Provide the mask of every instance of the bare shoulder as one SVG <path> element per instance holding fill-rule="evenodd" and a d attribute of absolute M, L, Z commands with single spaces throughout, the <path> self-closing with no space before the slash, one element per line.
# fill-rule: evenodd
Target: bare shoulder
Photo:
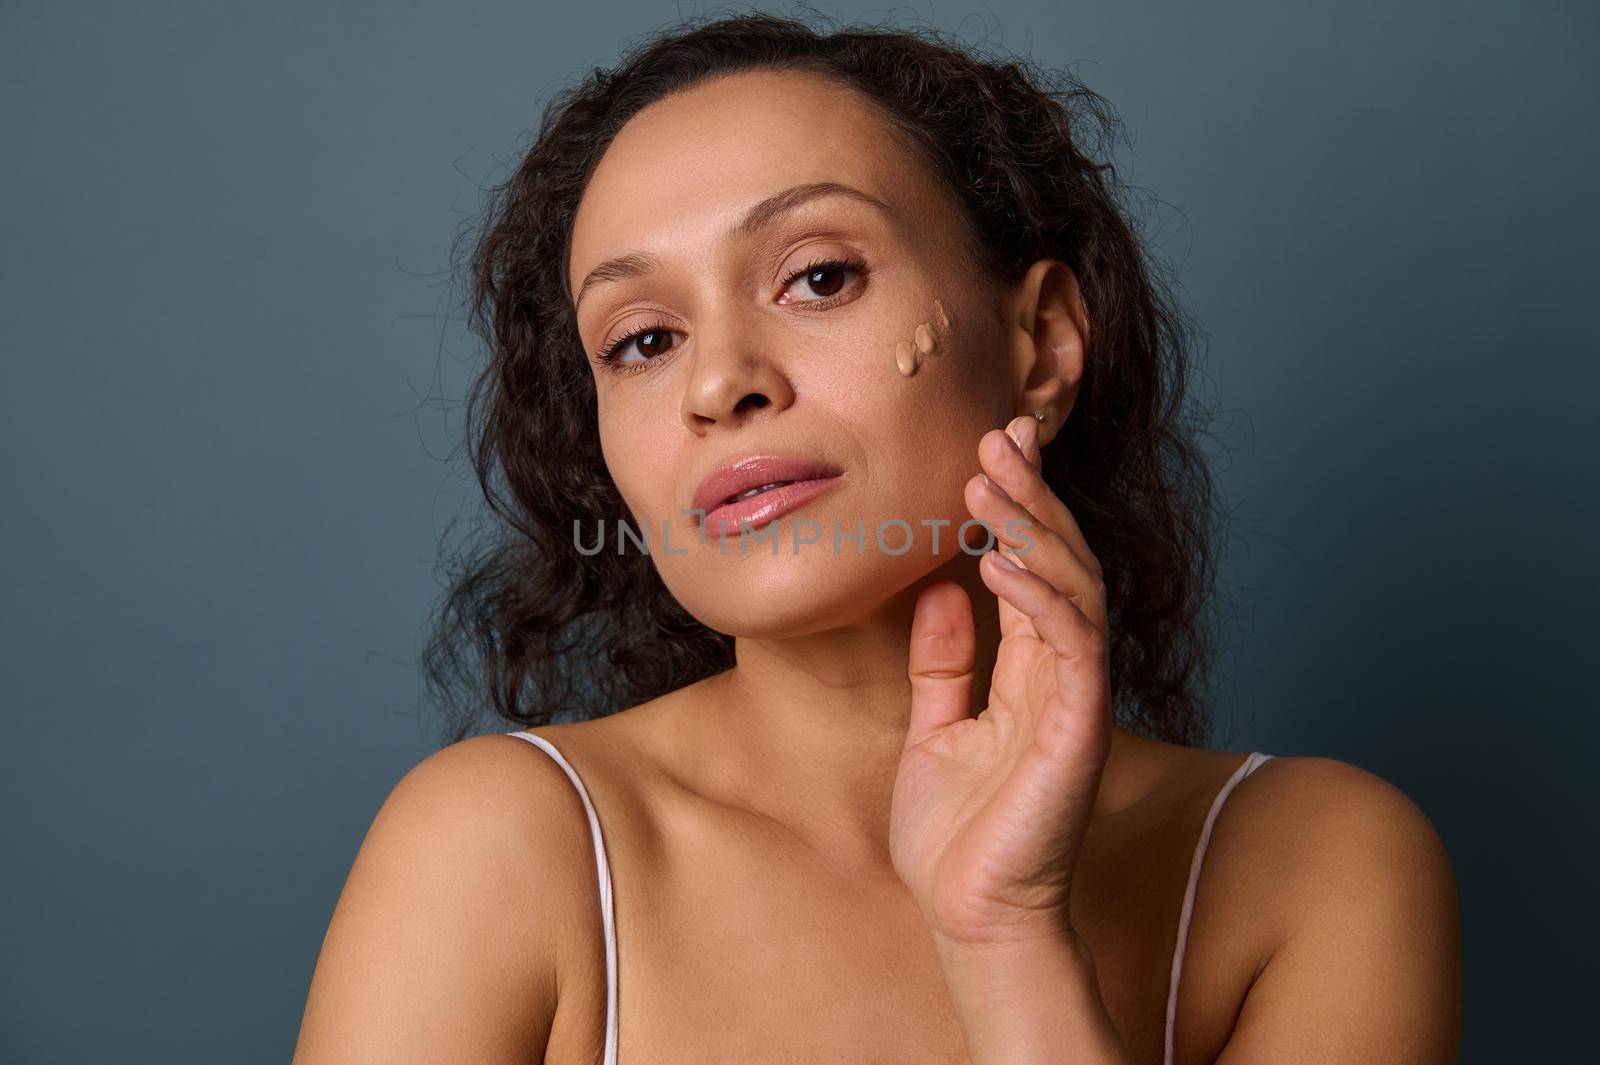
<path fill-rule="evenodd" d="M 575 790 L 552 758 L 517 737 L 495 734 L 470 738 L 435 752 L 405 773 L 382 803 L 358 851 L 329 924 L 313 976 L 295 1054 L 296 1065 L 375 1062 L 396 1063 L 462 1059 L 489 1063 L 540 1060 L 557 1005 L 557 976 L 565 929 L 584 926 L 583 906 L 593 906 L 593 858 L 586 816 Z"/>
<path fill-rule="evenodd" d="M 1385 893 L 1454 890 L 1450 861 L 1442 840 L 1431 820 L 1403 790 L 1364 768 L 1331 758 L 1279 756 L 1264 762 L 1238 785 L 1226 804 L 1227 824 L 1218 823 L 1214 847 L 1271 855 L 1273 861 L 1242 864 L 1270 879 L 1277 890 L 1304 901 L 1348 895 L 1348 903 L 1372 906 L 1394 901 Z"/>
<path fill-rule="evenodd" d="M 1318 1030 L 1323 1048 L 1319 1061 L 1454 1062 L 1460 1025 L 1460 939 L 1457 889 L 1448 853 L 1432 821 L 1402 789 L 1358 766 L 1330 758 L 1281 756 L 1266 761 L 1238 784 L 1218 817 L 1206 861 L 1223 885 L 1209 895 L 1215 915 L 1237 928 L 1252 926 L 1267 948 L 1261 956 L 1221 1062 L 1264 1060 L 1304 1047 L 1304 1032 Z"/>

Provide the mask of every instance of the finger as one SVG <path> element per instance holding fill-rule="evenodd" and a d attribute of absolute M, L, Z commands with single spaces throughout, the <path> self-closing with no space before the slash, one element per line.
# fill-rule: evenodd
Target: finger
<path fill-rule="evenodd" d="M 907 750 L 956 721 L 971 717 L 971 701 L 975 656 L 975 634 L 971 602 L 963 588 L 953 581 L 938 581 L 923 589 L 915 602 L 908 655 L 908 673 L 912 691 L 910 721 L 905 746 Z"/>
<path fill-rule="evenodd" d="M 1098 575 L 1091 571 L 1063 539 L 1008 496 L 993 482 L 981 476 L 972 479 L 967 488 L 966 501 L 969 511 L 989 526 L 999 543 L 1013 549 L 1006 556 L 1026 570 L 1037 574 L 1062 593 L 1091 621 L 1103 628 L 1107 623 L 1103 585 Z"/>
<path fill-rule="evenodd" d="M 1010 435 L 1000 430 L 991 430 L 979 442 L 979 456 L 983 471 L 1014 500 L 1064 540 L 1084 565 L 1100 579 L 1103 575 L 1101 567 L 1071 512 L 1052 491 L 1037 468 L 1025 458 Z"/>
<path fill-rule="evenodd" d="M 980 562 L 980 572 L 986 584 L 1001 600 L 1027 619 L 1031 626 L 1058 657 L 1056 682 L 1064 697 L 1083 698 L 1096 696 L 1105 682 L 1102 667 L 1107 645 L 1103 632 L 1058 591 L 1037 574 L 1011 566 L 998 551 L 989 551 Z"/>
<path fill-rule="evenodd" d="M 1073 515 L 1044 480 L 1040 469 L 1025 457 L 1017 442 L 1008 432 L 992 431 L 980 440 L 980 461 L 986 473 L 1004 488 L 1006 492 L 1065 540 L 1089 569 L 1099 574 L 1100 566 Z"/>

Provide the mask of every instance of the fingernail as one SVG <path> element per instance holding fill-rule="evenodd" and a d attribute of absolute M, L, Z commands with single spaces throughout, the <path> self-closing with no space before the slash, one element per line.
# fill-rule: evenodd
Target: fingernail
<path fill-rule="evenodd" d="M 980 474 L 982 481 L 987 488 L 995 493 L 1002 499 L 1009 502 L 1015 502 L 1005 490 L 985 474 Z"/>
<path fill-rule="evenodd" d="M 1024 460 L 1038 467 L 1039 445 L 1038 420 L 1030 416 L 1023 417 L 1019 416 L 1007 424 L 1006 431 Z"/>
<path fill-rule="evenodd" d="M 1017 450 L 1026 457 L 1023 447 L 1021 434 L 1023 421 L 1033 420 L 1017 417 L 1007 424 L 1005 431 L 1012 441 Z"/>
<path fill-rule="evenodd" d="M 1015 572 L 1020 572 L 1020 567 L 1003 553 L 998 548 L 987 552 L 994 557 L 997 564 L 1004 570 Z"/>
<path fill-rule="evenodd" d="M 1040 424 L 1036 418 L 1030 417 L 1024 419 L 1027 424 L 1025 431 L 1025 444 L 1020 449 L 1025 458 L 1033 465 L 1038 466 L 1039 454 Z"/>

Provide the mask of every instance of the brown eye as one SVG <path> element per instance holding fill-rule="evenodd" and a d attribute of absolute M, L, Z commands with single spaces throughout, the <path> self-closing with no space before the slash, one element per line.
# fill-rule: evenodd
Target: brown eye
<path fill-rule="evenodd" d="M 641 354 L 652 356 L 663 354 L 670 348 L 670 334 L 661 330 L 653 330 L 639 335 L 637 339 L 638 350 Z"/>
<path fill-rule="evenodd" d="M 843 287 L 842 269 L 835 267 L 824 267 L 811 271 L 807 276 L 807 283 L 816 294 L 822 297 L 831 296 Z"/>
<path fill-rule="evenodd" d="M 785 292 L 780 302 L 793 305 L 801 305 L 813 303 L 830 306 L 841 292 L 848 287 L 850 277 L 865 275 L 866 263 L 857 259 L 840 259 L 836 260 L 814 261 L 784 278 Z M 811 291 L 811 296 L 795 292 L 802 282 Z"/>
<path fill-rule="evenodd" d="M 671 350 L 674 331 L 667 328 L 662 324 L 653 324 L 620 337 L 596 355 L 596 361 L 610 369 L 633 369 L 645 366 Z M 628 357 L 637 352 L 638 358 Z"/>

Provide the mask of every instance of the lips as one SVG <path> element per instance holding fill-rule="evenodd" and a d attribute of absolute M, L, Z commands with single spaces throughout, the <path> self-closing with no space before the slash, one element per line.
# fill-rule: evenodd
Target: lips
<path fill-rule="evenodd" d="M 736 533 L 745 523 L 754 528 L 796 508 L 835 486 L 843 479 L 842 471 L 830 463 L 810 458 L 775 456 L 753 456 L 717 468 L 703 480 L 692 496 L 691 507 L 705 515 L 697 521 L 693 514 L 690 521 L 713 533 Z"/>

